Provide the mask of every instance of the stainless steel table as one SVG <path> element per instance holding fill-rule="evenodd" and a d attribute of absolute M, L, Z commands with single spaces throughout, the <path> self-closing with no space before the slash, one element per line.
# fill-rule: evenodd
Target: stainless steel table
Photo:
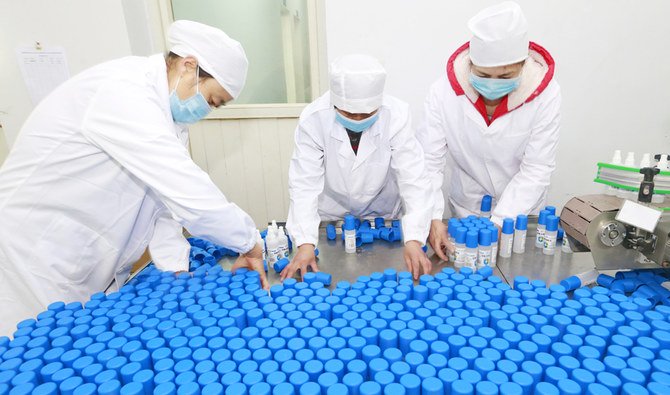
<path fill-rule="evenodd" d="M 388 268 L 393 268 L 399 271 L 407 270 L 403 257 L 403 247 L 401 242 L 389 242 L 378 240 L 371 244 L 364 245 L 354 254 L 347 254 L 339 234 L 336 241 L 327 240 L 324 227 L 320 232 L 318 265 L 320 270 L 332 274 L 332 280 L 331 289 L 338 281 L 345 280 L 353 282 L 361 275 L 367 275 L 376 271 L 380 272 Z M 554 256 L 544 255 L 541 249 L 534 247 L 535 233 L 533 224 L 529 224 L 526 250 L 525 254 L 513 254 L 511 258 L 498 258 L 495 274 L 501 277 L 508 283 L 513 283 L 514 276 L 523 275 L 532 280 L 537 279 L 544 280 L 548 284 L 557 283 L 568 276 L 584 272 L 594 268 L 594 262 L 590 252 L 561 253 L 559 245 Z M 453 267 L 452 262 L 441 262 L 430 248 L 428 254 L 433 264 L 432 275 L 447 267 Z M 269 267 L 268 278 L 271 285 L 280 283 L 279 276 L 273 269 Z M 230 269 L 235 259 L 227 258 L 221 262 L 225 269 Z"/>

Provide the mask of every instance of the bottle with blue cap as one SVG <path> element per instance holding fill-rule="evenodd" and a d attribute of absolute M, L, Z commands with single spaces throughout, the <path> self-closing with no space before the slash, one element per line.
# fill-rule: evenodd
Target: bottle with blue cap
<path fill-rule="evenodd" d="M 480 217 L 486 218 L 490 218 L 491 216 L 492 197 L 489 195 L 484 195 L 481 202 L 480 211 Z"/>
<path fill-rule="evenodd" d="M 503 221 L 501 236 L 499 244 L 500 251 L 499 254 L 501 258 L 507 258 L 511 257 L 512 252 L 513 248 L 514 230 L 514 220 L 510 218 L 505 218 Z"/>
<path fill-rule="evenodd" d="M 562 240 L 561 251 L 564 253 L 571 253 L 573 252 L 570 246 L 569 240 L 567 235 L 562 228 L 559 227 L 558 232 L 558 238 Z"/>
<path fill-rule="evenodd" d="M 514 234 L 514 238 L 512 251 L 517 254 L 522 254 L 525 252 L 525 248 L 526 240 L 528 219 L 527 215 L 519 214 L 516 219 Z"/>
<path fill-rule="evenodd" d="M 455 240 L 455 236 L 457 228 L 460 227 L 460 222 L 459 220 L 455 218 L 451 218 L 448 222 L 448 228 L 447 230 L 448 234 L 448 238 L 452 245 L 455 245 L 456 241 Z M 452 250 L 448 254 L 449 261 L 454 262 L 455 260 L 455 254 Z"/>
<path fill-rule="evenodd" d="M 544 238 L 543 254 L 548 255 L 554 255 L 556 248 L 557 233 L 558 229 L 559 218 L 554 215 L 548 215 L 546 219 L 546 230 Z"/>
<path fill-rule="evenodd" d="M 281 256 L 281 258 L 287 258 L 289 255 L 289 242 L 288 237 L 285 232 L 283 226 L 279 226 L 277 234 L 278 234 L 279 247 L 279 251 Z"/>
<path fill-rule="evenodd" d="M 492 225 L 488 227 L 488 228 L 491 233 L 491 262 L 490 266 L 496 266 L 497 261 L 498 249 L 498 229 L 496 226 Z"/>
<path fill-rule="evenodd" d="M 356 253 L 356 234 L 355 217 L 349 214 L 344 216 L 344 223 L 343 225 L 344 233 L 345 253 Z"/>
<path fill-rule="evenodd" d="M 491 265 L 491 256 L 492 252 L 491 247 L 491 239 L 492 237 L 490 229 L 479 229 L 479 240 L 477 268 L 487 267 Z"/>
<path fill-rule="evenodd" d="M 463 267 L 465 262 L 466 240 L 467 228 L 463 227 L 458 227 L 455 232 L 454 255 L 454 267 L 458 268 Z"/>
<path fill-rule="evenodd" d="M 468 231 L 466 234 L 466 244 L 464 264 L 463 267 L 467 267 L 474 270 L 476 268 L 478 256 L 478 232 L 474 231 Z"/>
<path fill-rule="evenodd" d="M 560 282 L 560 285 L 564 287 L 566 291 L 571 291 L 581 287 L 589 285 L 595 283 L 599 276 L 599 272 L 595 269 L 591 269 L 591 270 L 578 274 L 568 277 Z"/>
<path fill-rule="evenodd" d="M 537 227 L 536 229 L 535 248 L 544 248 L 544 240 L 545 232 L 546 228 L 547 218 L 550 214 L 548 210 L 541 210 L 539 214 Z"/>

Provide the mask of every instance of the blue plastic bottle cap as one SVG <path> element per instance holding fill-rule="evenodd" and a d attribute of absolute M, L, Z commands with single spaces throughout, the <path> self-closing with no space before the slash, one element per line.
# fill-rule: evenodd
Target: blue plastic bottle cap
<path fill-rule="evenodd" d="M 492 197 L 489 195 L 484 195 L 481 202 L 480 211 L 484 213 L 487 213 L 491 211 L 492 201 Z"/>
<path fill-rule="evenodd" d="M 384 388 L 384 395 L 404 395 L 407 393 L 405 387 L 398 383 L 391 383 Z M 343 394 L 339 394 L 337 395 L 341 395 Z"/>
<path fill-rule="evenodd" d="M 459 379 L 451 383 L 451 395 L 466 395 L 474 393 L 474 386 L 470 383 L 464 380 Z"/>
<path fill-rule="evenodd" d="M 548 215 L 546 221 L 546 231 L 548 232 L 557 231 L 558 229 L 559 217 L 558 217 L 554 215 Z"/>
<path fill-rule="evenodd" d="M 474 231 L 468 231 L 466 234 L 466 247 L 469 248 L 477 248 L 478 246 L 478 239 L 479 237 L 478 232 Z"/>
<path fill-rule="evenodd" d="M 487 229 L 480 229 L 479 232 L 479 244 L 483 246 L 489 246 L 491 245 L 492 235 L 491 231 Z"/>
<path fill-rule="evenodd" d="M 344 230 L 355 230 L 356 228 L 356 218 L 352 215 L 349 214 L 344 216 L 344 221 L 343 226 Z"/>
<path fill-rule="evenodd" d="M 465 244 L 466 240 L 467 228 L 463 227 L 458 227 L 456 229 L 454 237 L 457 244 Z"/>
<path fill-rule="evenodd" d="M 515 228 L 517 230 L 527 230 L 528 218 L 526 215 L 519 215 L 516 217 Z"/>
<path fill-rule="evenodd" d="M 326 226 L 326 230 L 327 238 L 330 240 L 335 240 L 336 238 L 336 229 L 334 225 L 333 224 L 329 224 Z"/>
<path fill-rule="evenodd" d="M 534 395 L 559 395 L 559 389 L 553 384 L 546 382 L 539 382 L 535 387 Z"/>

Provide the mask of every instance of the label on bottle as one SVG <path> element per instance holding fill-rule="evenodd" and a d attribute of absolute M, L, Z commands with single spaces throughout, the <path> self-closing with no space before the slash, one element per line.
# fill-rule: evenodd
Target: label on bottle
<path fill-rule="evenodd" d="M 281 251 L 280 247 L 275 247 L 269 251 L 270 256 L 269 258 L 271 262 L 275 262 L 281 259 L 282 259 L 283 255 Z"/>
<path fill-rule="evenodd" d="M 356 240 L 355 235 L 345 235 L 345 251 L 355 251 L 356 247 Z"/>
<path fill-rule="evenodd" d="M 282 258 L 288 258 L 289 254 L 288 245 L 284 245 L 280 247 L 280 253 Z"/>
<path fill-rule="evenodd" d="M 539 247 L 543 246 L 544 242 L 545 233 L 545 229 L 539 227 L 537 228 L 536 239 L 536 246 Z"/>
<path fill-rule="evenodd" d="M 498 251 L 497 244 L 493 244 L 492 246 L 491 253 L 491 266 L 495 266 L 497 261 L 497 257 Z"/>
<path fill-rule="evenodd" d="M 474 269 L 476 268 L 477 260 L 477 251 L 468 251 L 466 250 L 465 254 L 465 258 L 464 267 L 468 267 Z"/>
<path fill-rule="evenodd" d="M 277 256 L 273 251 L 272 249 L 268 249 L 266 258 L 268 262 L 269 266 L 270 265 L 274 264 L 277 260 Z"/>
<path fill-rule="evenodd" d="M 548 236 L 544 238 L 544 245 L 543 249 L 547 251 L 554 251 L 556 246 L 556 238 L 552 236 L 548 235 Z"/>
<path fill-rule="evenodd" d="M 492 265 L 491 264 L 491 250 L 484 249 L 480 249 L 479 251 L 478 258 L 478 266 L 479 268 Z"/>

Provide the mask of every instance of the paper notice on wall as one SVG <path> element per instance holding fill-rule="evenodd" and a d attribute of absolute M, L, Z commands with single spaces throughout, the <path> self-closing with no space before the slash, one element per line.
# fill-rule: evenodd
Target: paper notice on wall
<path fill-rule="evenodd" d="M 55 88 L 69 78 L 69 72 L 65 53 L 63 47 L 26 47 L 18 47 L 17 52 L 20 70 L 32 101 L 36 105 Z"/>

